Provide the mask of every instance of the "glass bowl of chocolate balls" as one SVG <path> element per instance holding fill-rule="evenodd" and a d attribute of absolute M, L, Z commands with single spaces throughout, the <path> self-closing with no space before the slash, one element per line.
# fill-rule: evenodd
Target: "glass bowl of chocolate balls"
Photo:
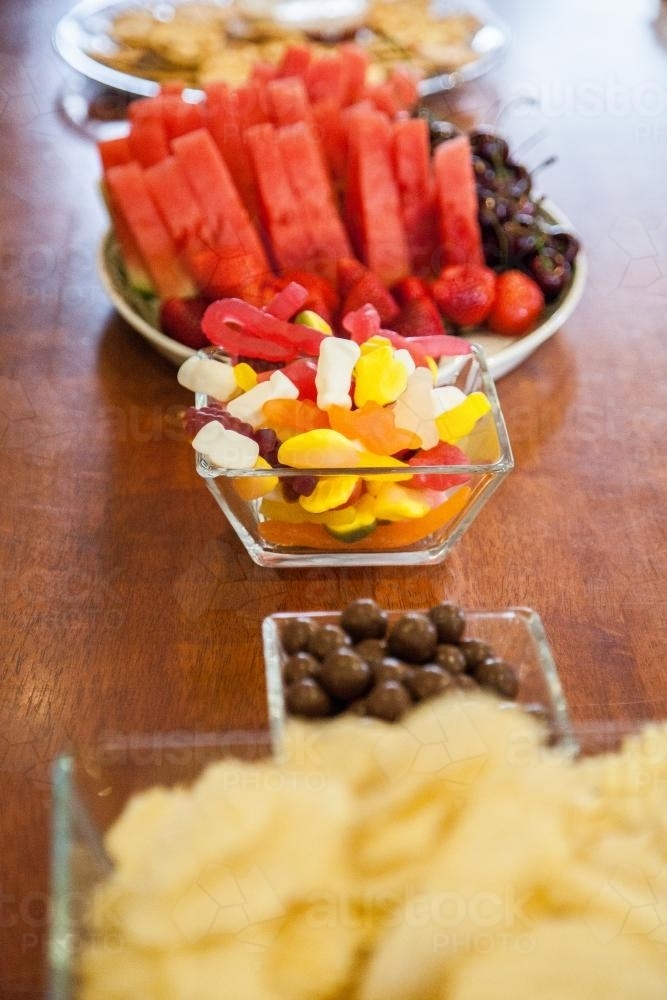
<path fill-rule="evenodd" d="M 273 748 L 280 750 L 286 718 L 321 719 L 345 714 L 397 723 L 412 706 L 435 696 L 464 697 L 481 689 L 497 697 L 499 708 L 513 703 L 544 718 L 551 741 L 576 752 L 576 744 L 567 704 L 552 653 L 539 615 L 528 607 L 513 607 L 500 610 L 468 610 L 446 600 L 428 609 L 386 611 L 372 598 L 355 599 L 340 611 L 277 613 L 264 619 L 262 632 Z"/>

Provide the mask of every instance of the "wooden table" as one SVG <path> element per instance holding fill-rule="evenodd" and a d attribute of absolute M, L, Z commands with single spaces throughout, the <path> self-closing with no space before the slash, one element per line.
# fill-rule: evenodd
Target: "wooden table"
<path fill-rule="evenodd" d="M 56 101 L 77 82 L 50 49 L 50 29 L 67 6 L 64 0 L 27 4 L 6 0 L 0 15 L 0 218 L 2 222 L 0 357 L 1 590 L 0 797 L 0 996 L 42 997 L 45 934 L 48 917 L 49 763 L 58 751 L 114 733 L 261 727 L 266 719 L 259 622 L 273 610 L 335 608 L 356 596 L 373 595 L 387 607 L 421 606 L 449 597 L 471 607 L 528 604 L 541 612 L 577 720 L 659 717 L 667 715 L 667 595 L 664 566 L 667 556 L 667 53 L 655 3 L 540 6 L 524 0 L 496 4 L 514 31 L 503 65 L 441 106 L 465 121 L 485 121 L 502 127 L 530 167 L 555 153 L 558 162 L 540 175 L 540 184 L 575 223 L 589 254 L 590 278 L 582 304 L 560 332 L 498 386 L 515 452 L 516 469 L 444 565 L 427 569 L 274 571 L 253 566 L 194 472 L 191 450 L 169 421 L 171 409 L 188 401 L 173 368 L 131 331 L 109 306 L 96 275 L 95 254 L 105 226 L 94 145 L 60 116 Z"/>

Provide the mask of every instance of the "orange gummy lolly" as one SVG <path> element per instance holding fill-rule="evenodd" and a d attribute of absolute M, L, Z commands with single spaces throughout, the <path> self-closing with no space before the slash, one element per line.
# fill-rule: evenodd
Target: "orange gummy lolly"
<path fill-rule="evenodd" d="M 268 521 L 259 524 L 259 530 L 264 539 L 271 544 L 324 550 L 347 551 L 358 549 L 387 550 L 412 545 L 436 531 L 460 513 L 466 507 L 472 490 L 463 485 L 456 493 L 421 518 L 377 526 L 367 537 L 357 541 L 347 542 L 335 539 L 321 524 L 295 523 Z"/>
<path fill-rule="evenodd" d="M 361 408 L 351 410 L 335 405 L 328 408 L 330 427 L 352 440 L 358 440 L 369 450 L 377 454 L 394 455 L 404 450 L 419 448 L 422 442 L 411 432 L 395 426 L 393 412 L 374 401 L 367 401 Z"/>
<path fill-rule="evenodd" d="M 311 430 L 329 427 L 329 420 L 326 412 L 319 409 L 314 401 L 286 398 L 271 399 L 264 403 L 262 411 L 266 423 L 275 430 L 279 438 L 307 432 Z"/>

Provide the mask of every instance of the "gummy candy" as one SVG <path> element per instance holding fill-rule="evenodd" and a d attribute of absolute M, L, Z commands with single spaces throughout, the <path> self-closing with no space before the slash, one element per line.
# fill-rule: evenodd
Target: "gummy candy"
<path fill-rule="evenodd" d="M 479 419 L 490 410 L 491 406 L 486 396 L 480 392 L 472 392 L 460 403 L 451 409 L 446 410 L 438 415 L 435 421 L 440 439 L 449 442 L 455 442 L 470 433 Z"/>
<path fill-rule="evenodd" d="M 282 441 L 291 436 L 304 433 L 308 431 L 329 426 L 329 417 L 312 400 L 293 398 L 274 398 L 266 401 L 263 406 L 263 418 L 276 432 L 278 437 Z"/>
<path fill-rule="evenodd" d="M 383 406 L 395 402 L 404 391 L 408 381 L 408 371 L 405 364 L 395 357 L 393 349 L 388 344 L 375 347 L 369 351 L 363 351 L 355 366 L 354 402 L 357 407 L 361 407 L 368 402 L 376 402 Z"/>
<path fill-rule="evenodd" d="M 332 428 L 350 439 L 358 440 L 368 449 L 379 454 L 396 455 L 402 451 L 420 448 L 420 439 L 410 431 L 396 427 L 393 411 L 373 401 L 369 401 L 358 409 L 350 410 L 335 406 L 330 407 L 328 411 L 329 422 Z"/>
<path fill-rule="evenodd" d="M 352 405 L 350 390 L 353 370 L 360 356 L 361 351 L 359 346 L 353 342 L 337 338 L 330 338 L 321 344 L 316 376 L 317 404 L 320 409 L 327 410 L 330 406 L 335 405 L 349 409 Z"/>
<path fill-rule="evenodd" d="M 427 369 L 419 367 L 408 377 L 406 389 L 398 399 L 394 408 L 394 418 L 397 427 L 413 433 L 419 438 L 423 448 L 431 448 L 439 441 L 439 435 L 435 418 L 437 409 L 432 376 Z"/>
<path fill-rule="evenodd" d="M 255 505 L 258 529 L 266 540 L 279 545 L 339 550 L 364 545 L 389 550 L 418 542 L 458 516 L 472 494 L 469 471 L 453 472 L 451 466 L 472 464 L 462 442 L 489 451 L 487 420 L 491 405 L 483 392 L 464 393 L 455 386 L 435 387 L 434 362 L 425 349 L 454 353 L 447 337 L 407 338 L 381 328 L 376 309 L 367 305 L 344 318 L 352 340 L 331 335 L 325 322 L 303 312 L 300 324 L 286 322 L 287 313 L 304 297 L 301 287 L 288 285 L 261 310 L 233 298 L 212 304 L 206 315 L 226 352 L 247 355 L 248 338 L 264 338 L 260 361 L 273 356 L 286 366 L 269 371 L 245 362 L 229 365 L 199 356 L 184 364 L 178 379 L 200 392 L 218 396 L 187 419 L 196 433 L 193 444 L 213 466 L 246 472 L 232 478 L 238 497 Z M 294 472 L 269 475 L 281 467 Z M 305 349 L 317 357 L 298 356 Z"/>

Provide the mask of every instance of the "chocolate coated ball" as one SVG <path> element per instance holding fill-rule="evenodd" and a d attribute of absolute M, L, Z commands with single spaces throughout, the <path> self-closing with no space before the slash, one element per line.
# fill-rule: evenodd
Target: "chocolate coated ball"
<path fill-rule="evenodd" d="M 499 658 L 491 656 L 485 659 L 474 668 L 473 676 L 479 685 L 495 691 L 504 698 L 513 699 L 517 696 L 519 688 L 518 678 L 516 672 L 512 666 Z"/>
<path fill-rule="evenodd" d="M 379 607 L 376 601 L 370 598 L 362 598 L 349 603 L 341 614 L 341 625 L 354 641 L 370 638 L 383 638 L 387 629 L 387 613 Z"/>
<path fill-rule="evenodd" d="M 331 698 L 314 678 L 307 677 L 293 683 L 287 687 L 285 695 L 286 706 L 289 714 L 311 718 L 319 718 L 331 715 L 333 711 L 333 706 Z"/>
<path fill-rule="evenodd" d="M 441 643 L 437 647 L 432 661 L 452 673 L 461 673 L 466 670 L 467 665 L 465 656 L 459 647 L 455 645 L 446 643 Z"/>
<path fill-rule="evenodd" d="M 376 718 L 391 722 L 398 720 L 411 704 L 411 698 L 404 685 L 396 681 L 382 681 L 372 689 L 366 700 L 367 708 L 367 714 Z"/>
<path fill-rule="evenodd" d="M 430 609 L 429 616 L 434 623 L 438 633 L 438 642 L 443 643 L 457 643 L 463 634 L 465 626 L 465 615 L 461 608 L 451 602 L 443 602 Z"/>
<path fill-rule="evenodd" d="M 455 685 L 454 676 L 436 664 L 428 664 L 414 669 L 407 683 L 408 688 L 415 699 L 420 701 L 441 693 L 445 690 Z"/>
<path fill-rule="evenodd" d="M 493 651 L 488 644 L 479 639 L 471 638 L 460 642 L 459 647 L 465 657 L 466 663 L 466 669 L 471 672 L 485 659 L 493 656 Z"/>
<path fill-rule="evenodd" d="M 283 668 L 283 677 L 285 682 L 289 684 L 309 676 L 316 676 L 320 668 L 320 664 L 318 660 L 310 654 L 301 650 L 289 657 L 285 662 Z"/>
<path fill-rule="evenodd" d="M 324 689 L 336 699 L 344 701 L 354 700 L 365 694 L 372 682 L 372 670 L 370 665 L 350 648 L 342 647 L 327 655 L 321 665 L 319 680 Z"/>
<path fill-rule="evenodd" d="M 311 621 L 305 618 L 296 618 L 286 622 L 282 630 L 281 637 L 282 647 L 287 654 L 292 654 L 307 649 L 311 635 L 314 630 L 314 626 Z"/>
<path fill-rule="evenodd" d="M 322 660 L 331 652 L 339 648 L 350 644 L 349 636 L 338 625 L 332 624 L 315 627 L 310 637 L 308 645 L 308 651 L 321 660 Z"/>
<path fill-rule="evenodd" d="M 384 657 L 381 661 L 373 665 L 373 676 L 376 683 L 386 680 L 390 680 L 404 682 L 412 672 L 412 668 L 404 662 L 393 657 Z"/>
<path fill-rule="evenodd" d="M 400 617 L 391 630 L 388 636 L 387 645 L 388 651 L 391 655 L 411 663 L 423 663 L 432 659 L 437 643 L 437 630 L 430 618 L 419 612 L 407 612 Z"/>
<path fill-rule="evenodd" d="M 367 638 L 355 644 L 354 647 L 355 652 L 368 662 L 372 666 L 382 660 L 386 655 L 386 645 L 384 640 L 376 638 Z"/>

